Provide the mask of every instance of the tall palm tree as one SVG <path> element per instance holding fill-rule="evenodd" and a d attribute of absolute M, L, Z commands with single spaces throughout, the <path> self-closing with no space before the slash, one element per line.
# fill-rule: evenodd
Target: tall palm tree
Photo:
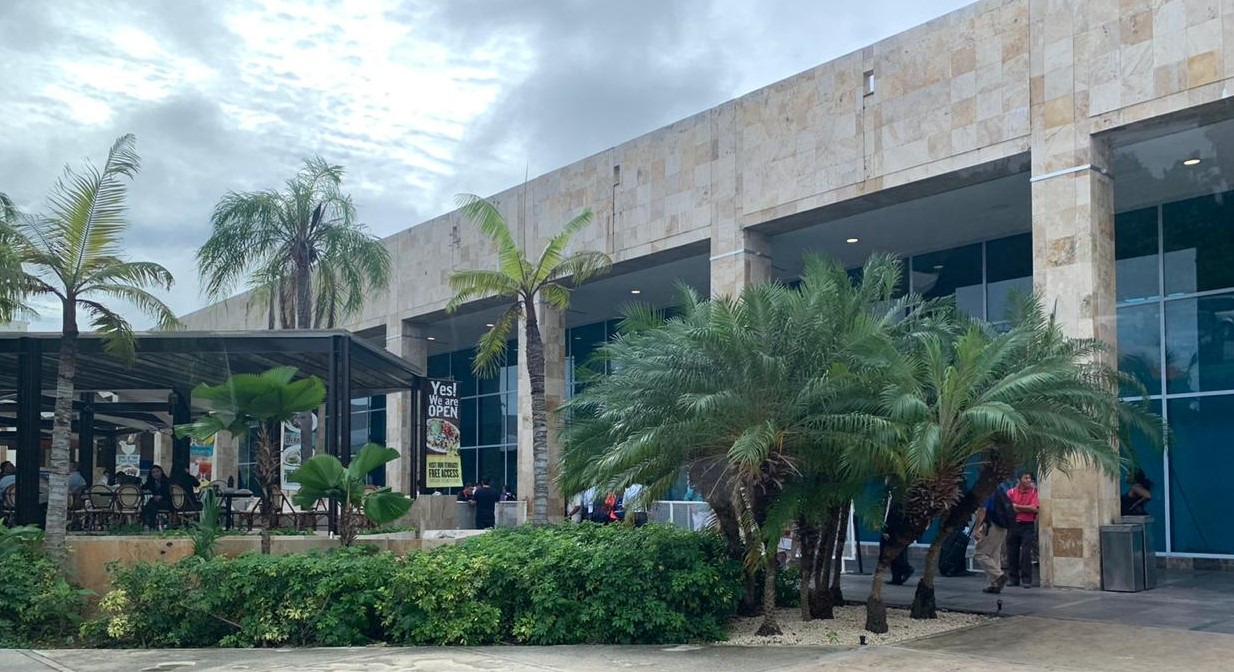
<path fill-rule="evenodd" d="M 585 250 L 566 254 L 571 238 L 592 222 L 592 211 L 585 210 L 564 225 L 561 231 L 550 238 L 538 259 L 532 262 L 516 242 L 507 222 L 492 203 L 478 196 L 465 194 L 458 197 L 459 207 L 497 247 L 498 268 L 492 270 L 474 269 L 455 271 L 448 280 L 455 294 L 445 307 L 449 313 L 471 299 L 493 296 L 509 300 L 507 308 L 478 342 L 473 363 L 474 372 L 481 375 L 493 375 L 504 360 L 506 345 L 519 320 L 523 321 L 526 356 L 524 364 L 530 381 L 532 421 L 533 473 L 532 522 L 537 525 L 548 524 L 549 496 L 548 413 L 545 395 L 545 359 L 536 301 L 541 299 L 556 310 L 567 310 L 570 301 L 568 282 L 575 286 L 609 270 L 612 261 L 603 252 Z"/>
<path fill-rule="evenodd" d="M 113 300 L 129 303 L 151 318 L 161 330 L 179 325 L 172 311 L 148 289 L 170 289 L 174 281 L 170 272 L 156 262 L 124 261 L 122 237 L 129 225 L 126 216 L 127 181 L 138 172 L 140 164 L 133 135 L 123 135 L 112 145 L 101 170 L 89 164 L 76 172 L 68 168 L 50 193 L 48 216 L 20 215 L 10 230 L 12 248 L 25 269 L 17 287 L 28 297 L 40 296 L 55 297 L 61 304 L 62 328 L 51 451 L 46 543 L 47 552 L 58 561 L 64 560 L 72 411 L 79 345 L 79 310 L 90 317 L 93 330 L 103 335 L 107 352 L 130 359 L 134 352 L 134 335 L 129 321 L 106 302 Z"/>
<path fill-rule="evenodd" d="M 319 157 L 306 160 L 303 168 L 278 191 L 229 192 L 217 203 L 212 218 L 212 234 L 196 255 L 209 297 L 222 298 L 247 276 L 252 287 L 262 289 L 265 300 L 279 303 L 285 327 L 305 329 L 315 326 L 314 314 L 332 316 L 334 324 L 358 312 L 367 293 L 387 288 L 390 270 L 390 256 L 380 240 L 370 235 L 364 225 L 356 221 L 356 211 L 350 197 L 341 190 L 344 169 Z"/>
<path fill-rule="evenodd" d="M 879 391 L 894 372 L 895 353 L 891 330 L 910 303 L 890 300 L 900 274 L 899 263 L 882 256 L 866 265 L 863 283 L 853 284 L 840 265 L 821 259 L 809 260 L 799 289 L 770 283 L 747 287 L 739 299 L 686 297 L 681 314 L 654 328 L 642 328 L 643 318 L 628 319 L 619 338 L 599 349 L 614 365 L 614 373 L 596 380 L 565 406 L 570 415 L 561 484 L 574 491 L 590 486 L 618 488 L 633 482 L 643 483 L 652 498 L 668 490 L 684 466 L 723 463 L 724 476 L 703 492 L 716 511 L 735 509 L 738 542 L 744 547 L 747 572 L 763 571 L 763 635 L 780 632 L 774 609 L 775 545 L 786 524 L 834 501 L 803 492 L 802 480 L 838 490 L 867 476 L 850 471 L 846 465 L 872 462 L 885 453 L 874 444 L 891 441 L 892 426 L 877 415 Z M 873 455 L 863 461 L 845 458 L 850 450 Z"/>
<path fill-rule="evenodd" d="M 28 312 L 29 308 L 25 301 L 26 290 L 22 286 L 25 275 L 15 247 L 15 235 L 13 231 L 20 213 L 11 199 L 4 193 L 0 191 L 0 323 L 12 321 L 19 315 Z"/>

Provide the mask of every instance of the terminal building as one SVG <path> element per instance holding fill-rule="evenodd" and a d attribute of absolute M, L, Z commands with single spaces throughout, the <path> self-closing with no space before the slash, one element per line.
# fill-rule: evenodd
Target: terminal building
<path fill-rule="evenodd" d="M 1234 561 L 1234 529 L 1221 505 L 1234 455 L 1234 125 L 1234 5 L 1212 0 L 985 0 L 516 186 L 493 197 L 532 253 L 583 207 L 596 213 L 593 225 L 575 238 L 577 247 L 607 252 L 615 262 L 612 273 L 576 289 L 571 310 L 544 318 L 550 409 L 574 391 L 573 366 L 612 334 L 618 306 L 633 298 L 668 306 L 677 280 L 714 295 L 738 293 L 747 283 L 797 278 L 805 251 L 832 255 L 854 268 L 877 250 L 903 256 L 912 289 L 929 297 L 951 295 L 969 313 L 997 322 L 1013 289 L 1035 287 L 1073 336 L 1102 338 L 1115 345 L 1121 367 L 1139 377 L 1175 434 L 1169 450 L 1139 456 L 1154 486 L 1155 548 L 1174 562 L 1205 566 Z M 386 239 L 396 269 L 387 293 L 372 300 L 347 328 L 399 355 L 430 375 L 461 380 L 465 479 L 489 476 L 525 496 L 530 495 L 530 412 L 515 342 L 502 375 L 477 381 L 469 374 L 471 349 L 500 308 L 483 300 L 446 315 L 451 271 L 495 266 L 491 245 L 459 212 L 414 225 Z M 1120 482 L 1083 470 L 1043 480 L 1040 563 L 1045 584 L 1096 588 L 1100 583 L 1098 527 L 1117 518 Z M 352 401 L 352 443 L 381 440 L 407 454 L 413 418 L 406 393 Z M 262 329 L 266 315 L 238 296 L 185 317 L 190 329 Z M 386 475 L 392 485 L 411 490 L 407 460 Z"/>

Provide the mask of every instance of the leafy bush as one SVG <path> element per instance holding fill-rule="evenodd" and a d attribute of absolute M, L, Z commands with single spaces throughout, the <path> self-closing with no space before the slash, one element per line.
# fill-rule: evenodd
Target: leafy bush
<path fill-rule="evenodd" d="M 490 644 L 508 641 L 539 644 L 602 643 L 664 643 L 723 638 L 723 621 L 733 614 L 740 588 L 740 572 L 718 537 L 658 526 L 633 527 L 584 525 L 496 530 L 461 544 L 401 558 L 364 547 L 286 556 L 246 555 L 236 559 L 189 558 L 175 565 L 155 563 L 113 570 L 114 590 L 101 601 L 103 617 L 84 626 L 83 634 L 122 646 L 342 646 L 384 641 L 403 645 Z"/>
<path fill-rule="evenodd" d="M 776 605 L 780 607 L 793 608 L 800 606 L 800 592 L 801 570 L 799 565 L 793 565 L 785 569 L 778 571 L 775 576 Z"/>
<path fill-rule="evenodd" d="M 585 524 L 538 528 L 499 529 L 446 551 L 485 557 L 493 566 L 481 598 L 502 609 L 503 638 L 534 644 L 603 643 L 663 643 L 724 638 L 723 621 L 733 614 L 740 591 L 740 570 L 729 558 L 719 536 L 699 534 L 667 526 L 626 527 Z"/>
<path fill-rule="evenodd" d="M 56 565 L 44 555 L 35 543 L 27 544 L 28 536 L 19 543 L 14 535 L 1 542 L 3 559 L 0 563 L 0 648 L 21 647 L 35 645 L 63 645 L 71 643 L 81 619 L 89 592 L 72 586 L 61 575 Z M 7 535 L 10 531 L 0 531 Z"/>

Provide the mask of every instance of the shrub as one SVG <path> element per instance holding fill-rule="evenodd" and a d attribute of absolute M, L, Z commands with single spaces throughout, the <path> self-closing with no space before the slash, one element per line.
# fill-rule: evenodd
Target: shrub
<path fill-rule="evenodd" d="M 82 633 L 124 646 L 341 646 L 383 641 L 405 645 L 478 645 L 509 641 L 539 644 L 595 643 L 665 643 L 723 638 L 723 622 L 734 613 L 742 575 L 718 537 L 658 526 L 638 528 L 584 524 L 494 531 L 460 544 L 400 558 L 365 547 L 287 556 L 246 555 L 239 558 L 189 558 L 175 565 L 152 563 L 113 571 L 114 590 L 101 601 L 104 617 L 85 625 Z"/>
<path fill-rule="evenodd" d="M 21 647 L 36 645 L 63 645 L 71 643 L 80 622 L 89 592 L 72 586 L 61 575 L 56 565 L 45 556 L 37 546 L 22 547 L 10 546 L 5 552 L 0 567 L 0 648 Z"/>
<path fill-rule="evenodd" d="M 801 602 L 800 593 L 801 569 L 799 565 L 793 565 L 785 569 L 778 571 L 775 576 L 776 606 L 786 608 L 794 608 L 799 607 Z"/>

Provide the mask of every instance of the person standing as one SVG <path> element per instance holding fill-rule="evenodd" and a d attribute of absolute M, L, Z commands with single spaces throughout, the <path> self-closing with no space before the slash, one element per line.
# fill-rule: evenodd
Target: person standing
<path fill-rule="evenodd" d="M 473 490 L 470 502 L 475 508 L 476 529 L 492 529 L 495 525 L 495 507 L 500 498 L 500 494 L 492 487 L 490 478 L 484 478 L 479 486 Z"/>
<path fill-rule="evenodd" d="M 1009 577 L 1002 567 L 1002 558 L 1009 528 L 1014 525 L 1015 513 L 1006 487 L 1001 483 L 986 501 L 984 506 L 978 510 L 973 537 L 976 542 L 974 560 L 986 573 L 990 583 L 982 592 L 999 594 Z"/>
<path fill-rule="evenodd" d="M 648 518 L 646 504 L 643 500 L 643 494 L 644 489 L 642 485 L 635 483 L 627 487 L 623 496 L 622 500 L 627 515 L 632 521 L 635 526 L 641 526 L 646 525 Z"/>
<path fill-rule="evenodd" d="M 1009 578 L 1008 585 L 1031 588 L 1033 579 L 1032 550 L 1035 544 L 1035 526 L 1039 510 L 1039 494 L 1033 483 L 1033 473 L 1024 470 L 1020 475 L 1017 485 L 1008 491 L 1008 496 L 1012 504 L 1015 515 L 1014 523 L 1008 532 L 1007 551 L 1009 570 Z"/>

